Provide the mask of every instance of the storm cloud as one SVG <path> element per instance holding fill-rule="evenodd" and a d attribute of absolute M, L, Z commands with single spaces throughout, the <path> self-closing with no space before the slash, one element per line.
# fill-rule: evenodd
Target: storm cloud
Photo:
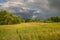
<path fill-rule="evenodd" d="M 60 0 L 47 0 L 49 1 L 49 5 L 53 8 L 59 9 L 60 11 Z"/>
<path fill-rule="evenodd" d="M 60 0 L 0 0 L 0 9 L 4 9 L 5 11 L 5 9 L 10 11 L 11 12 L 17 13 L 21 12 L 23 12 L 24 16 L 25 14 L 24 15 L 25 11 L 27 14 L 25 15 L 30 15 L 31 16 L 32 14 L 32 17 L 42 17 L 55 16 L 60 16 Z M 32 13 L 29 13 L 30 12 Z M 39 13 L 38 14 L 38 12 L 39 12 Z M 18 15 L 19 14 L 17 14 L 17 15 Z"/>

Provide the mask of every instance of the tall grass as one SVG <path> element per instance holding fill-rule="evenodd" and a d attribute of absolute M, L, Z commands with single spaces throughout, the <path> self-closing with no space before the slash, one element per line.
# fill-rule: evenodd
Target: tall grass
<path fill-rule="evenodd" d="M 60 23 L 43 23 L 43 24 L 42 23 L 34 23 L 33 25 L 32 23 L 23 24 L 25 27 L 22 27 L 22 25 L 21 24 L 19 26 L 13 27 L 13 25 L 11 26 L 11 29 L 10 26 L 8 26 L 6 25 L 6 26 L 0 26 L 0 40 L 60 40 Z M 25 26 L 28 25 L 28 27 Z M 8 29 L 7 27 L 9 27 Z M 35 24 L 35 26 L 34 25 Z M 28 24 L 29 24 L 29 25 Z M 42 24 L 42 25 L 41 25 Z M 31 26 L 30 26 L 31 25 Z M 6 27 L 6 28 L 5 27 Z M 21 28 L 20 27 L 21 27 Z M 10 28 L 10 29 L 9 28 Z"/>

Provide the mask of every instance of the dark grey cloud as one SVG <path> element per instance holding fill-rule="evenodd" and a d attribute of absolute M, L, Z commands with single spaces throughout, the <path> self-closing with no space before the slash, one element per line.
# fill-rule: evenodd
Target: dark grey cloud
<path fill-rule="evenodd" d="M 50 14 L 57 16 L 60 16 L 60 0 L 48 0 L 50 10 Z"/>
<path fill-rule="evenodd" d="M 9 10 L 11 12 L 17 13 L 16 15 L 19 15 L 18 13 L 20 12 L 20 15 L 22 15 L 22 16 L 25 15 L 26 16 L 28 15 L 28 16 L 39 17 L 43 18 L 43 17 L 48 17 L 48 16 L 60 16 L 60 0 L 0 0 L 0 3 L 2 3 L 3 2 L 4 4 L 3 5 L 0 5 L 0 9 L 6 9 L 6 10 Z M 37 10 L 39 10 L 40 11 L 40 13 L 34 13 L 34 12 L 38 12 Z M 23 12 L 22 14 L 21 12 Z M 31 11 L 34 11 L 34 12 Z M 32 9 L 34 9 L 32 10 Z M 21 12 L 20 11 L 21 11 Z"/>
<path fill-rule="evenodd" d="M 59 9 L 60 11 L 60 0 L 47 0 L 49 1 L 49 5 L 53 8 Z"/>

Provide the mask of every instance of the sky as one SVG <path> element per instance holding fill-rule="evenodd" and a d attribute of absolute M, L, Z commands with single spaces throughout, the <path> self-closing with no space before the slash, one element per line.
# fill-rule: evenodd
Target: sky
<path fill-rule="evenodd" d="M 60 16 L 60 0 L 0 0 L 0 9 L 9 10 L 11 12 L 16 12 L 14 13 L 23 12 L 28 12 L 29 9 L 29 11 L 32 10 L 37 10 L 35 11 L 43 15 L 44 16 L 51 16 L 49 15 L 54 16 L 52 15 L 58 16 L 56 15 Z M 38 14 L 37 16 L 39 16 Z M 34 14 L 34 16 L 35 16 L 35 15 Z"/>

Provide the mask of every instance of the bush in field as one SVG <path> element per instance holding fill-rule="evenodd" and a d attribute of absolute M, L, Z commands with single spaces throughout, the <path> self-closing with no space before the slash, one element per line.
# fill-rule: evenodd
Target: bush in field
<path fill-rule="evenodd" d="M 21 18 L 17 16 L 15 16 L 8 12 L 4 10 L 5 11 L 0 11 L 0 25 L 12 24 L 16 24 L 21 22 Z"/>
<path fill-rule="evenodd" d="M 45 22 L 60 22 L 60 17 L 55 16 L 57 17 L 51 17 L 46 19 Z"/>

